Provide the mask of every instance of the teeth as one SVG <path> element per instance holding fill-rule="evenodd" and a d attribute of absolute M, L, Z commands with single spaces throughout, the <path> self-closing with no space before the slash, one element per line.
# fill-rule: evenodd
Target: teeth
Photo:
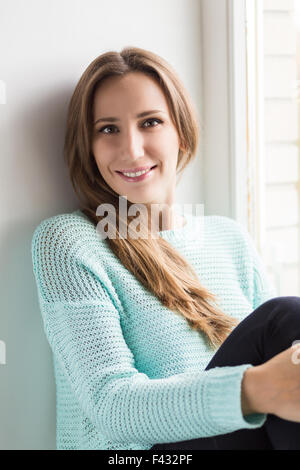
<path fill-rule="evenodd" d="M 150 167 L 148 170 L 145 170 L 134 173 L 122 173 L 125 175 L 131 177 L 136 177 L 141 175 L 150 171 Z"/>

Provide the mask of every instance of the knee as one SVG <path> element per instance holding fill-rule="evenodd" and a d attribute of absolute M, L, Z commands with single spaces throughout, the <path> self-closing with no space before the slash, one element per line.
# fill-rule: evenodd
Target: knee
<path fill-rule="evenodd" d="M 278 296 L 280 297 L 275 297 L 263 303 L 259 308 L 261 307 L 265 307 L 269 309 L 273 308 L 277 310 L 286 310 L 298 312 L 300 315 L 300 297 L 298 296 Z"/>
<path fill-rule="evenodd" d="M 261 314 L 266 316 L 268 327 L 268 332 L 272 335 L 276 334 L 285 336 L 288 340 L 286 347 L 289 347 L 291 342 L 291 338 L 300 333 L 300 296 L 282 296 L 280 297 L 276 297 L 267 301 L 261 305 L 262 309 Z"/>
<path fill-rule="evenodd" d="M 262 304 L 253 312 L 256 318 L 261 320 L 261 321 L 269 323 L 272 325 L 280 323 L 288 318 L 295 318 L 295 322 L 299 324 L 300 318 L 300 296 L 279 296 L 268 300 Z"/>

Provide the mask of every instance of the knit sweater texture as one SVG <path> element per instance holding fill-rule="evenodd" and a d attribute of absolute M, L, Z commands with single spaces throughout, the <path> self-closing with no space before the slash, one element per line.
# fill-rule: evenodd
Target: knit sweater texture
<path fill-rule="evenodd" d="M 96 231 L 96 226 L 80 210 L 57 215 L 41 221 L 33 233 L 31 249 L 34 275 L 44 330 L 51 349 L 56 387 L 56 450 L 146 450 L 158 443 L 167 443 L 221 435 L 241 429 L 253 429 L 263 426 L 267 416 L 259 413 L 243 416 L 241 408 L 241 388 L 244 371 L 253 364 L 205 369 L 215 352 L 210 348 L 205 334 L 192 329 L 184 317 L 168 309 L 123 265 Z M 201 284 L 216 296 L 220 309 L 241 321 L 262 303 L 277 295 L 248 231 L 241 224 L 230 218 L 216 215 L 204 216 L 183 213 L 187 222 L 183 227 L 158 233 L 177 249 L 194 268 Z"/>

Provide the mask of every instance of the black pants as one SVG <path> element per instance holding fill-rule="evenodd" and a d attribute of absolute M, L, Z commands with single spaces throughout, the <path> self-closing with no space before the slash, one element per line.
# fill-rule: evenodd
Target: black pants
<path fill-rule="evenodd" d="M 294 341 L 300 341 L 300 297 L 294 296 L 272 298 L 265 302 L 239 323 L 217 351 L 208 365 L 206 370 L 216 367 L 241 365 L 248 363 L 254 366 L 260 365 L 291 346 Z M 227 434 L 178 442 L 157 444 L 150 449 L 161 450 L 167 449 L 180 450 L 226 450 L 253 449 L 300 450 L 300 423 L 284 420 L 272 414 L 268 414 L 264 425 L 255 429 L 243 429 Z M 300 364 L 299 366 L 299 382 L 300 380 Z"/>

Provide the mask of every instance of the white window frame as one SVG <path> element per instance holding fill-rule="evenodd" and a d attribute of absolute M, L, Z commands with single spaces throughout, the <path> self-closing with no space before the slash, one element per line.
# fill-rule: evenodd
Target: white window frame
<path fill-rule="evenodd" d="M 264 207 L 264 171 L 262 154 L 263 150 L 263 133 L 259 134 L 259 128 L 263 129 L 263 111 L 260 107 L 263 82 L 258 83 L 258 76 L 262 77 L 260 56 L 253 34 L 261 36 L 263 31 L 258 13 L 257 0 L 202 0 L 202 37 L 203 81 L 204 160 L 204 193 L 206 214 L 215 214 L 226 215 L 242 223 L 247 229 L 255 241 L 257 248 L 261 252 L 264 245 L 265 230 L 264 225 L 265 216 Z"/>
<path fill-rule="evenodd" d="M 229 105 L 228 113 L 229 115 L 229 130 L 230 134 L 229 145 L 229 154 L 231 185 L 230 192 L 232 217 L 242 223 L 249 229 L 249 212 L 248 203 L 249 199 L 248 178 L 248 161 L 249 141 L 247 133 L 248 124 L 247 121 L 247 55 L 246 32 L 246 0 L 241 0 L 237 1 L 233 0 L 227 0 L 228 50 L 228 83 Z"/>

